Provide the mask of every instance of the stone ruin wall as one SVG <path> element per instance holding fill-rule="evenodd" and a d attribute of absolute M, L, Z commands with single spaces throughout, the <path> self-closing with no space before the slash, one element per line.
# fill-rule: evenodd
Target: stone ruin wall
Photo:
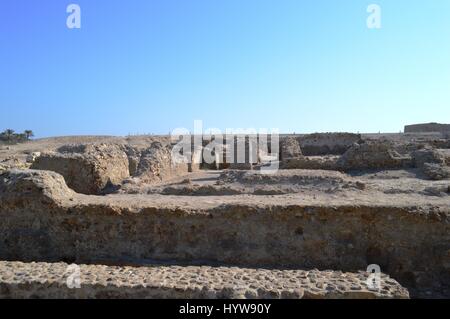
<path fill-rule="evenodd" d="M 46 170 L 57 172 L 65 178 L 67 184 L 74 190 L 79 193 L 86 194 L 101 194 L 103 190 L 110 186 L 119 184 L 126 178 L 130 176 L 129 169 L 129 164 L 127 156 L 118 145 L 111 145 L 101 144 L 97 145 L 91 144 L 86 145 L 70 145 L 62 147 L 55 152 L 41 154 L 35 160 L 31 166 L 32 169 Z"/>
<path fill-rule="evenodd" d="M 410 285 L 432 283 L 438 280 L 450 283 L 450 213 L 447 208 L 407 206 L 403 207 L 388 206 L 343 205 L 339 206 L 265 205 L 223 204 L 207 208 L 193 207 L 163 208 L 147 204 L 130 207 L 127 203 L 100 201 L 80 204 L 76 199 L 78 195 L 60 186 L 62 178 L 55 173 L 33 171 L 29 173 L 8 173 L 0 178 L 1 224 L 0 259 L 9 260 L 88 263 L 92 262 L 141 263 L 145 260 L 171 260 L 191 262 L 198 260 L 223 263 L 229 265 L 309 268 L 334 269 L 349 271 L 364 269 L 368 264 L 377 263 L 386 272 L 401 282 L 406 282 Z M 17 194 L 24 188 L 30 193 L 25 197 Z"/>
<path fill-rule="evenodd" d="M 283 157 L 289 157 L 293 155 L 283 155 L 283 152 L 293 152 L 299 155 L 304 156 L 342 155 L 356 143 L 360 143 L 362 139 L 360 134 L 344 133 L 318 133 L 299 136 L 289 136 L 282 135 L 279 139 L 280 146 L 279 149 L 279 159 L 283 161 Z M 234 163 L 230 161 L 231 157 L 229 154 L 228 145 L 224 145 L 224 157 L 222 160 L 223 165 L 203 165 L 203 167 L 208 168 L 252 169 L 257 164 L 261 163 L 264 156 L 271 153 L 272 149 L 271 140 L 269 136 L 268 141 L 268 150 L 259 150 L 259 136 L 251 139 L 245 137 L 245 163 L 236 163 L 237 138 L 235 138 L 234 147 Z M 317 165 L 313 163 L 305 163 L 305 168 L 310 168 L 315 167 L 320 168 L 321 164 Z M 300 151 L 291 150 L 294 139 L 300 148 Z M 205 140 L 203 146 L 205 146 L 211 142 L 211 140 Z M 291 149 L 286 151 L 286 147 Z M 286 144 L 290 145 L 285 147 Z"/>
<path fill-rule="evenodd" d="M 115 189 L 125 181 L 150 184 L 164 181 L 174 177 L 186 174 L 193 169 L 186 163 L 175 164 L 172 162 L 171 147 L 168 143 L 153 142 L 150 146 L 142 147 L 134 147 L 117 144 L 104 144 L 68 145 L 60 148 L 53 152 L 40 154 L 32 164 L 30 168 L 56 172 L 62 175 L 69 187 L 79 193 L 90 195 L 99 195 Z"/>
<path fill-rule="evenodd" d="M 231 154 L 227 144 L 223 146 L 223 158 L 209 165 L 203 161 L 202 154 L 206 147 L 211 141 L 204 140 L 202 146 L 192 151 L 193 163 L 173 164 L 171 151 L 175 143 L 154 142 L 149 146 L 134 147 L 129 145 L 105 144 L 66 145 L 51 153 L 44 153 L 37 157 L 31 167 L 33 169 L 48 170 L 57 172 L 64 176 L 67 184 L 78 193 L 87 194 L 105 194 L 114 192 L 129 183 L 137 185 L 158 183 L 204 169 L 226 169 L 251 170 L 260 168 L 265 154 L 259 147 L 257 140 L 245 137 L 245 163 L 234 163 L 230 161 Z M 432 143 L 425 144 L 421 142 L 404 144 L 380 139 L 369 139 L 361 140 L 359 134 L 335 133 L 313 134 L 302 137 L 304 141 L 308 140 L 321 151 L 346 150 L 343 155 L 305 156 L 298 136 L 290 135 L 280 137 L 279 157 L 281 169 L 314 169 L 346 171 L 373 169 L 393 169 L 416 168 L 422 169 L 425 175 L 434 180 L 444 179 L 450 175 L 449 160 L 435 160 L 437 152 L 429 149 L 436 146 Z M 422 149 L 431 157 L 426 168 L 423 164 L 418 165 L 415 159 Z M 235 137 L 235 151 L 234 158 L 236 161 L 237 140 Z M 355 140 L 359 142 L 348 145 Z M 269 152 L 271 147 L 269 137 Z M 440 146 L 447 146 L 441 142 Z"/>
<path fill-rule="evenodd" d="M 427 124 L 419 124 L 409 125 L 405 126 L 404 131 L 406 133 L 428 133 L 437 132 L 446 133 L 450 133 L 450 124 L 429 123 L 425 123 Z"/>
<path fill-rule="evenodd" d="M 345 153 L 353 144 L 361 141 L 362 139 L 360 134 L 346 133 L 317 133 L 305 135 L 298 137 L 298 140 L 304 156 L 309 156 L 334 155 L 341 155 Z"/>
<path fill-rule="evenodd" d="M 223 158 L 218 158 L 212 163 L 206 163 L 202 156 L 211 140 L 204 140 L 202 146 L 195 148 L 192 143 L 192 163 L 173 164 L 171 150 L 175 144 L 154 142 L 150 146 L 134 147 L 128 145 L 110 144 L 67 145 L 52 153 L 45 153 L 36 158 L 31 168 L 35 169 L 55 171 L 63 175 L 69 187 L 80 193 L 87 194 L 103 194 L 113 191 L 124 183 L 143 184 L 151 184 L 158 183 L 204 169 L 228 169 L 251 170 L 261 166 L 271 149 L 270 136 L 268 150 L 260 150 L 257 138 L 245 137 L 245 163 L 237 163 L 237 138 L 234 139 L 234 161 L 228 144 L 222 146 Z M 407 147 L 401 144 L 380 140 L 361 140 L 361 135 L 346 133 L 327 133 L 302 136 L 280 136 L 279 158 L 281 169 L 317 169 L 345 171 L 367 169 L 381 169 L 422 168 L 423 165 L 414 165 L 413 155 L 417 153 L 415 150 L 429 147 L 426 145 L 410 143 Z M 432 175 L 434 179 L 450 174 L 447 168 L 431 168 L 443 171 L 426 175 Z M 325 156 L 309 156 L 304 153 L 327 153 Z M 328 154 L 344 153 L 338 156 Z M 438 165 L 446 162 L 437 162 Z"/>

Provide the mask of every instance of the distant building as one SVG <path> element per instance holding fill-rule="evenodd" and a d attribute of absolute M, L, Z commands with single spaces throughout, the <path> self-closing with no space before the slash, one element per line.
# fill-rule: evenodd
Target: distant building
<path fill-rule="evenodd" d="M 439 132 L 450 132 L 450 124 L 429 123 L 428 123 L 423 124 L 406 125 L 403 132 L 407 133 L 418 133 Z"/>

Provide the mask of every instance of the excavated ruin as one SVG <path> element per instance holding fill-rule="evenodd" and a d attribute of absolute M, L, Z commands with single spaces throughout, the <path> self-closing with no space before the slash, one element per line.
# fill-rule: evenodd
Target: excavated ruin
<path fill-rule="evenodd" d="M 203 165 L 200 148 L 189 155 L 198 159 L 192 164 L 173 164 L 171 150 L 173 145 L 165 139 L 142 142 L 115 140 L 77 144 L 67 143 L 43 151 L 31 162 L 31 169 L 25 167 L 0 169 L 0 278 L 0 297 L 34 298 L 227 298 L 429 298 L 450 297 L 450 188 L 448 150 L 435 148 L 435 140 L 397 136 L 374 137 L 339 133 L 329 134 L 280 138 L 279 170 L 270 174 L 262 173 L 261 157 L 248 161 L 251 165 L 225 169 L 219 165 Z M 370 274 L 365 270 L 374 263 L 381 268 L 381 286 L 375 290 L 367 284 Z M 79 265 L 81 287 L 73 289 L 67 286 L 68 270 L 72 264 Z M 20 159 L 19 150 L 0 151 L 0 156 L 15 154 Z M 305 153 L 302 145 L 309 145 Z"/>

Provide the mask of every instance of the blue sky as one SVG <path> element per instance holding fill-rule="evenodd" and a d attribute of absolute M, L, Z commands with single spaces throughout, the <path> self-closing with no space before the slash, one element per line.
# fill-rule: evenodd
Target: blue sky
<path fill-rule="evenodd" d="M 38 136 L 97 134 L 108 135 L 125 135 L 131 133 L 166 133 L 177 127 L 192 128 L 194 119 L 203 120 L 205 127 L 232 128 L 278 128 L 283 132 L 322 132 L 326 131 L 395 132 L 402 130 L 404 124 L 433 121 L 450 122 L 450 0 L 419 1 L 415 0 L 310 0 L 72 0 L 0 0 L 0 129 L 12 128 L 18 131 L 33 129 Z M 75 2 L 81 6 L 82 29 L 72 31 L 66 27 L 66 6 Z M 372 31 L 366 27 L 367 6 L 372 3 L 380 4 L 382 11 L 382 29 Z"/>

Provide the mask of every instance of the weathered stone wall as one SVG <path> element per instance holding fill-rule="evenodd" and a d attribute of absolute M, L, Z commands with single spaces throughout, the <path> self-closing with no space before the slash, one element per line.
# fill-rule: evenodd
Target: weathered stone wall
<path fill-rule="evenodd" d="M 299 140 L 294 137 L 286 137 L 280 140 L 280 153 L 279 160 L 284 161 L 295 158 L 303 157 L 303 154 L 300 145 L 298 141 Z"/>
<path fill-rule="evenodd" d="M 139 197 L 127 199 L 134 205 L 100 199 L 77 201 L 77 195 L 54 195 L 54 202 L 43 201 L 38 197 L 39 187 L 31 194 L 18 195 L 9 189 L 19 188 L 26 182 L 30 184 L 30 176 L 10 174 L 0 176 L 0 236 L 0 259 L 4 260 L 89 262 L 101 260 L 139 262 L 146 260 L 206 261 L 240 265 L 333 269 L 348 271 L 365 269 L 369 263 L 379 264 L 385 272 L 402 282 L 407 282 L 411 285 L 421 285 L 450 282 L 450 212 L 448 207 L 418 206 L 397 207 L 386 205 L 369 206 L 362 203 L 335 206 L 291 204 L 247 205 L 242 202 L 197 208 L 179 207 L 162 208 L 151 204 L 139 205 Z M 43 185 L 49 183 L 44 176 L 37 175 L 31 179 Z"/>
<path fill-rule="evenodd" d="M 202 160 L 203 162 L 201 167 L 205 169 L 234 169 L 251 170 L 254 164 L 259 163 L 259 152 L 258 137 L 254 135 L 255 136 L 250 137 L 246 135 L 234 135 L 228 142 L 227 137 L 223 137 L 222 141 L 207 139 L 203 140 L 204 152 Z M 210 155 L 211 154 L 216 157 L 216 161 L 208 163 L 207 159 Z"/>
<path fill-rule="evenodd" d="M 188 163 L 174 163 L 172 156 L 172 149 L 171 145 L 158 142 L 153 142 L 151 146 L 141 151 L 139 157 L 135 174 L 132 176 L 139 178 L 141 182 L 148 183 L 155 183 L 164 181 L 174 177 L 185 175 L 188 173 Z"/>
<path fill-rule="evenodd" d="M 341 155 L 345 153 L 353 144 L 361 141 L 361 134 L 345 133 L 316 133 L 302 136 L 298 138 L 303 155 L 308 156 L 333 155 Z"/>
<path fill-rule="evenodd" d="M 251 170 L 263 163 L 280 160 L 280 168 L 285 169 L 315 169 L 338 170 L 343 168 L 337 165 L 337 155 L 319 156 L 304 156 L 299 140 L 309 148 L 308 154 L 342 154 L 353 146 L 355 141 L 361 142 L 361 135 L 348 133 L 323 133 L 318 134 L 312 134 L 300 137 L 296 136 L 284 135 L 277 139 L 279 142 L 275 150 L 276 154 L 272 154 L 272 140 L 271 136 L 266 137 L 265 142 L 266 146 L 260 145 L 261 136 L 236 135 L 231 139 L 234 143 L 234 148 L 226 138 L 217 142 L 212 138 L 203 138 L 203 151 L 201 155 L 197 157 L 201 163 L 200 167 L 204 169 L 228 169 Z M 209 164 L 206 160 L 206 154 L 212 154 L 213 159 Z M 222 151 L 222 157 L 216 154 L 215 150 Z M 194 168 L 189 168 L 190 171 L 199 170 L 198 165 Z M 194 137 L 192 137 L 191 145 L 194 145 Z M 238 159 L 238 149 L 242 153 Z M 239 148 L 238 141 L 241 142 Z"/>
<path fill-rule="evenodd" d="M 421 169 L 425 177 L 432 180 L 441 180 L 450 178 L 450 167 L 448 166 L 450 163 L 447 159 L 448 154 L 442 150 L 438 150 L 429 148 L 425 148 L 412 152 L 412 160 L 415 167 Z"/>
<path fill-rule="evenodd" d="M 281 169 L 302 169 L 333 170 L 339 170 L 343 168 L 337 164 L 339 163 L 340 157 L 331 155 L 332 156 L 303 156 L 301 157 L 288 159 L 281 161 L 280 166 Z"/>
<path fill-rule="evenodd" d="M 412 155 L 413 163 L 415 167 L 419 168 L 423 167 L 425 163 L 430 163 L 444 165 L 446 164 L 446 159 L 445 155 L 441 152 L 437 150 L 433 149 L 425 148 L 424 149 L 418 150 L 413 152 Z"/>
<path fill-rule="evenodd" d="M 59 152 L 49 153 L 45 153 L 36 158 L 31 167 L 33 169 L 54 171 L 62 175 L 66 181 L 67 185 L 78 193 L 89 194 L 99 194 L 107 187 L 120 184 L 125 178 L 129 177 L 129 164 L 128 159 L 124 151 L 118 145 L 112 145 L 100 144 L 98 145 L 70 145 L 60 148 Z"/>
<path fill-rule="evenodd" d="M 427 124 L 422 124 L 406 125 L 404 129 L 405 134 L 406 133 L 417 133 L 438 132 L 442 132 L 447 133 L 445 132 L 450 132 L 450 124 L 429 123 L 425 123 Z"/>
<path fill-rule="evenodd" d="M 395 169 L 412 167 L 413 162 L 410 156 L 403 156 L 396 151 L 393 143 L 388 141 L 366 141 L 361 144 L 355 144 L 344 154 L 340 158 L 337 163 L 342 170 L 347 170 L 382 169 Z"/>
<path fill-rule="evenodd" d="M 168 143 L 155 141 L 149 146 L 135 146 L 116 144 L 90 144 L 68 145 L 61 147 L 55 152 L 41 154 L 32 165 L 31 169 L 47 170 L 56 172 L 63 175 L 69 187 L 79 193 L 86 194 L 101 194 L 114 190 L 124 182 L 130 182 L 132 177 L 134 182 L 151 184 L 165 181 L 171 178 L 188 174 L 188 163 L 174 163 L 172 156 L 172 146 Z"/>

